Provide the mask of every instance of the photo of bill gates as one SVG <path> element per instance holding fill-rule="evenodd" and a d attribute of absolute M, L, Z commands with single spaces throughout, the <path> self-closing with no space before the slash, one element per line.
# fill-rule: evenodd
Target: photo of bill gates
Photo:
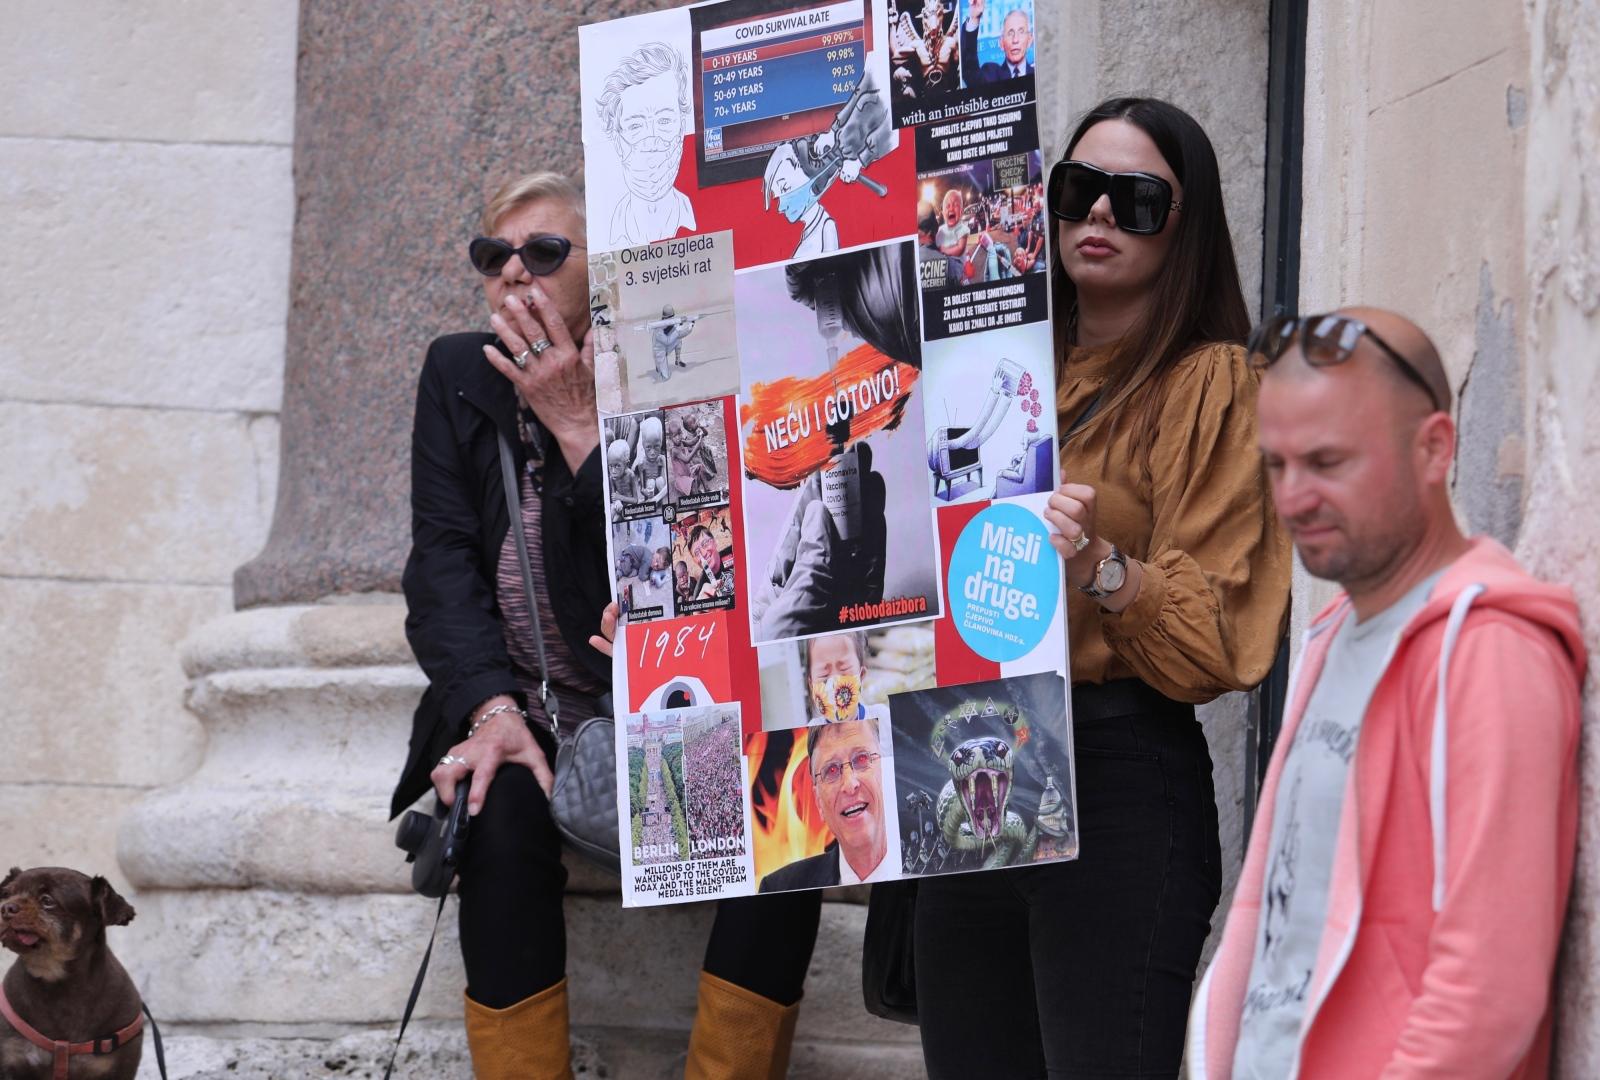
<path fill-rule="evenodd" d="M 894 831 L 885 817 L 893 803 L 892 793 L 886 798 L 884 790 L 886 767 L 877 719 L 870 718 L 811 726 L 807 733 L 807 754 L 816 805 L 834 840 L 822 853 L 779 868 L 761 878 L 760 893 L 855 884 L 899 876 L 899 856 L 890 857 L 890 846 Z"/>

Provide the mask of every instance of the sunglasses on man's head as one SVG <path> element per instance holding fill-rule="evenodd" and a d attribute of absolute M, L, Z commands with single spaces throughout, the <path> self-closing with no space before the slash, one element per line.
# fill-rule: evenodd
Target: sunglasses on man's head
<path fill-rule="evenodd" d="M 469 258 L 475 270 L 486 276 L 498 275 L 512 255 L 517 255 L 528 273 L 536 277 L 551 274 L 562 265 L 575 245 L 565 237 L 547 234 L 529 236 L 520 247 L 515 247 L 500 238 L 476 237 L 469 243 Z"/>
<path fill-rule="evenodd" d="M 1253 366 L 1263 370 L 1278 360 L 1293 345 L 1298 343 L 1305 361 L 1313 367 L 1333 366 L 1349 361 L 1363 336 L 1373 341 L 1398 367 L 1400 371 L 1426 393 L 1436 409 L 1445 409 L 1440 396 L 1411 362 L 1362 321 L 1350 316 L 1332 313 L 1312 316 L 1280 315 L 1265 320 L 1252 331 L 1247 341 L 1247 351 Z"/>
<path fill-rule="evenodd" d="M 1124 232 L 1142 235 L 1159 234 L 1165 226 L 1170 211 L 1181 210 L 1183 204 L 1173 201 L 1172 186 L 1164 178 L 1141 172 L 1107 172 L 1081 161 L 1065 160 L 1054 164 L 1048 180 L 1047 201 L 1052 217 L 1070 221 L 1080 221 L 1087 217 L 1094 204 L 1101 196 L 1109 194 L 1111 209 L 1117 227 Z"/>

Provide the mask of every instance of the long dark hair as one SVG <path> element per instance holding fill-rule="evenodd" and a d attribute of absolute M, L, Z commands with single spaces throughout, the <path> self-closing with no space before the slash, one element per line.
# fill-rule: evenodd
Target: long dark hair
<path fill-rule="evenodd" d="M 1166 227 L 1179 229 L 1153 287 L 1145 316 L 1117 346 L 1100 413 L 1114 423 L 1128 423 L 1134 435 L 1130 449 L 1135 457 L 1147 457 L 1161 403 L 1159 388 L 1164 376 L 1184 356 L 1198 346 L 1216 342 L 1242 342 L 1251 328 L 1227 223 L 1215 150 L 1203 129 L 1187 112 L 1163 100 L 1124 96 L 1107 100 L 1082 116 L 1061 158 L 1065 161 L 1091 127 L 1108 120 L 1126 120 L 1150 136 L 1182 186 L 1183 211 L 1169 219 Z M 1058 368 L 1069 353 L 1078 291 L 1063 269 L 1059 247 L 1052 236 L 1051 272 Z"/>

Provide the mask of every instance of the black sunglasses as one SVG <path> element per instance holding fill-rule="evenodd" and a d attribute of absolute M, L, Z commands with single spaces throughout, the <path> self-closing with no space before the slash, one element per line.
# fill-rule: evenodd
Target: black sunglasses
<path fill-rule="evenodd" d="M 1107 172 L 1081 161 L 1063 160 L 1053 165 L 1048 181 L 1047 202 L 1053 217 L 1070 221 L 1080 221 L 1087 217 L 1094 203 L 1103 195 L 1109 194 L 1112 213 L 1118 228 L 1131 234 L 1150 235 L 1161 233 L 1171 211 L 1181 211 L 1182 204 L 1173 200 L 1172 187 L 1164 178 L 1141 172 Z"/>
<path fill-rule="evenodd" d="M 514 247 L 502 239 L 478 236 L 469 243 L 469 258 L 475 270 L 488 277 L 498 274 L 512 255 L 517 255 L 528 273 L 534 276 L 543 276 L 552 273 L 562 265 L 575 245 L 565 237 L 549 234 L 537 234 L 527 238 L 520 247 Z"/>
<path fill-rule="evenodd" d="M 1334 366 L 1350 359 L 1363 336 L 1370 339 L 1393 360 L 1403 374 L 1425 392 L 1437 410 L 1445 409 L 1440 394 L 1410 361 L 1361 320 L 1345 315 L 1331 313 L 1311 316 L 1281 315 L 1266 319 L 1252 331 L 1247 341 L 1247 350 L 1252 366 L 1263 370 L 1279 359 L 1297 340 L 1307 363 L 1314 367 Z"/>

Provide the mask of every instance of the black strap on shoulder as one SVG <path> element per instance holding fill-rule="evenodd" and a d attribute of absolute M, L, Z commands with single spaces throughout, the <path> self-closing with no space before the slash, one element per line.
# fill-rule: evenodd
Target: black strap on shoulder
<path fill-rule="evenodd" d="M 496 428 L 511 532 L 513 536 L 526 597 L 540 671 L 540 690 L 541 704 L 554 732 L 559 740 L 558 701 L 551 685 L 536 593 L 532 576 L 525 532 L 522 526 L 521 502 L 513 455 L 504 434 Z"/>
<path fill-rule="evenodd" d="M 397 1039 L 384 1075 L 384 1080 L 390 1080 L 400 1045 L 420 994 L 431 957 L 431 952 L 435 942 L 438 927 L 449 891 L 447 886 L 443 895 L 441 895 L 429 941 L 416 976 L 405 1007 Z M 160 1056 L 158 1036 L 158 1061 Z"/>
<path fill-rule="evenodd" d="M 1098 412 L 1103 402 L 1105 393 L 1103 388 L 1090 401 L 1086 407 L 1060 436 L 1059 445 L 1064 446 L 1070 438 L 1083 428 Z"/>

